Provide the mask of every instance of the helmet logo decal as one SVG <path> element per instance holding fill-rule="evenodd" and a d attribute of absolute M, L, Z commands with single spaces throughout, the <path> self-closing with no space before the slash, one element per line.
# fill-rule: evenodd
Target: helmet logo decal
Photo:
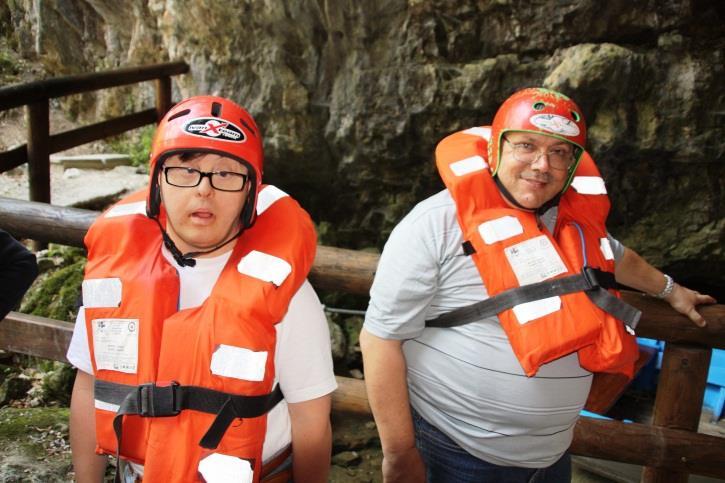
<path fill-rule="evenodd" d="M 557 134 L 571 137 L 579 135 L 580 131 L 579 127 L 571 120 L 556 114 L 536 114 L 530 118 L 531 124 L 545 131 L 548 131 Z"/>
<path fill-rule="evenodd" d="M 237 142 L 242 142 L 246 141 L 246 137 L 243 131 L 231 122 L 221 119 L 213 117 L 205 117 L 191 120 L 184 125 L 183 129 L 186 133 L 197 136 L 211 138 L 224 141 Z"/>

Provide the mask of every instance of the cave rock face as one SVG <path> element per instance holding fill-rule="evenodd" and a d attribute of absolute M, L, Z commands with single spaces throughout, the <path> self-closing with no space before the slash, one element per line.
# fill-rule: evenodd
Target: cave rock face
<path fill-rule="evenodd" d="M 206 93 L 225 95 L 248 107 L 264 130 L 268 177 L 298 197 L 318 221 L 329 224 L 325 242 L 354 247 L 381 246 L 392 227 L 417 201 L 441 188 L 431 160 L 434 145 L 446 134 L 462 128 L 490 123 L 497 105 L 518 87 L 541 85 L 566 92 L 580 104 L 590 127 L 589 147 L 606 178 L 613 201 L 610 228 L 617 237 L 681 279 L 703 286 L 722 286 L 724 233 L 725 79 L 725 4 L 719 0 L 561 1 L 524 2 L 509 0 L 251 0 L 236 2 L 169 0 L 15 0 L 0 8 L 6 38 L 25 57 L 41 62 L 48 76 L 183 59 L 192 67 L 189 74 L 175 78 L 175 97 Z M 106 116 L 153 105 L 152 84 L 85 96 L 75 108 Z"/>

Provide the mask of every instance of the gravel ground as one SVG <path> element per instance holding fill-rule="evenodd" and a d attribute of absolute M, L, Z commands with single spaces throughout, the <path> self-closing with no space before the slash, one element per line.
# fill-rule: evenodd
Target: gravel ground
<path fill-rule="evenodd" d="M 148 180 L 148 174 L 137 173 L 136 168 L 129 166 L 119 166 L 110 170 L 74 169 L 64 170 L 61 165 L 51 164 L 51 204 L 65 206 L 85 207 L 98 209 L 96 205 L 117 197 L 126 192 L 130 192 L 145 186 Z M 27 169 L 24 165 L 8 172 L 0 174 L 0 196 L 27 200 L 29 196 Z"/>

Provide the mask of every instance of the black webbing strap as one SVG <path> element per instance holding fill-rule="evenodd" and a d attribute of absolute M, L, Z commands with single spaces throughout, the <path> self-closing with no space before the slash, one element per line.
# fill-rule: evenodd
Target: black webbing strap
<path fill-rule="evenodd" d="M 459 308 L 431 320 L 425 322 L 426 327 L 455 327 L 493 316 L 521 304 L 555 296 L 578 292 L 585 292 L 594 303 L 620 320 L 633 329 L 638 323 L 641 312 L 608 293 L 605 289 L 617 287 L 613 274 L 589 267 L 585 267 L 580 274 L 540 282 L 510 289 L 495 296 L 468 306 Z"/>
<path fill-rule="evenodd" d="M 113 426 L 117 441 L 117 462 L 121 446 L 123 415 L 138 415 L 144 417 L 166 417 L 178 415 L 182 410 L 193 410 L 217 415 L 214 421 L 200 441 L 201 446 L 208 449 L 215 449 L 229 426 L 235 418 L 254 418 L 265 414 L 284 398 L 278 384 L 269 394 L 254 396 L 235 395 L 197 386 L 182 386 L 175 382 L 165 385 L 150 383 L 136 386 L 120 384 L 96 379 L 94 388 L 96 400 L 119 406 L 113 421 Z M 117 469 L 116 482 L 121 477 Z"/>
<path fill-rule="evenodd" d="M 590 300 L 601 309 L 613 316 L 624 323 L 630 333 L 633 334 L 639 322 L 641 315 L 641 311 L 630 305 L 613 295 L 603 288 L 599 287 L 585 292 Z"/>

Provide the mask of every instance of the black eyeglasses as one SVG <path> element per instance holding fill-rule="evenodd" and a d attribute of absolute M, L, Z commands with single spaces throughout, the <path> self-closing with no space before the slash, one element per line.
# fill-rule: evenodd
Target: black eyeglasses
<path fill-rule="evenodd" d="M 212 188 L 220 191 L 235 192 L 243 190 L 249 177 L 248 175 L 229 171 L 216 171 L 204 172 L 193 168 L 169 166 L 163 168 L 166 182 L 173 186 L 187 188 L 195 187 L 199 185 L 204 177 L 208 177 Z"/>

